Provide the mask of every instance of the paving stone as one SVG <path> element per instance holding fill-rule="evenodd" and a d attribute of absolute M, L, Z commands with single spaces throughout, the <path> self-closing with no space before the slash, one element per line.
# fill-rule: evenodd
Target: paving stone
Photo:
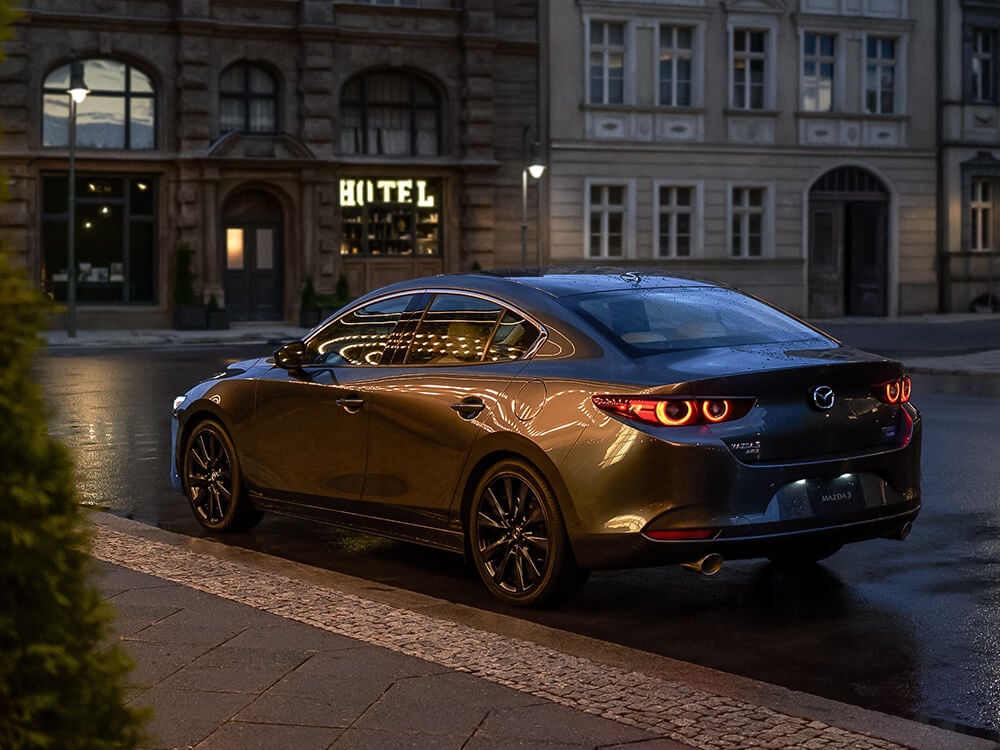
<path fill-rule="evenodd" d="M 470 746 L 490 747 L 505 746 L 512 742 L 523 742 L 561 744 L 576 746 L 603 746 L 650 739 L 649 732 L 625 726 L 618 722 L 593 715 L 587 715 L 566 707 L 546 702 L 537 705 L 495 710 L 488 715 L 473 737 Z"/>
<path fill-rule="evenodd" d="M 344 732 L 330 747 L 330 750 L 407 750 L 464 750 L 467 737 L 460 735 L 431 735 L 414 732 L 352 728 Z"/>
<path fill-rule="evenodd" d="M 194 746 L 214 732 L 218 726 L 226 722 L 251 700 L 252 696 L 235 693 L 205 692 L 169 689 L 158 686 L 140 694 L 128 705 L 152 707 L 154 714 L 146 729 L 153 738 L 150 748 L 186 748 Z"/>
<path fill-rule="evenodd" d="M 304 657 L 300 652 L 234 648 L 222 646 L 209 651 L 174 673 L 162 683 L 166 688 L 188 690 L 218 690 L 221 685 L 228 692 L 260 694 L 303 663 Z"/>
<path fill-rule="evenodd" d="M 471 676 L 449 671 L 441 674 L 398 680 L 357 720 L 354 726 L 358 728 L 389 730 L 402 726 L 422 734 L 439 734 L 471 736 L 493 709 L 538 704 L 540 700 L 518 691 L 491 684 L 485 686 Z"/>
<path fill-rule="evenodd" d="M 286 748 L 290 750 L 327 750 L 338 738 L 344 730 L 321 727 L 310 727 L 283 725 L 256 724 L 234 721 L 223 725 L 196 746 L 196 750 L 274 750 L 278 748 Z"/>

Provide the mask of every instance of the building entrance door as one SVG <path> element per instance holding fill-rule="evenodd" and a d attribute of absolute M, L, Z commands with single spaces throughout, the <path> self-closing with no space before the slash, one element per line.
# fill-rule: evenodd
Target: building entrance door
<path fill-rule="evenodd" d="M 232 321 L 266 321 L 283 319 L 283 259 L 282 244 L 283 228 L 280 209 L 267 194 L 257 191 L 247 191 L 236 196 L 227 203 L 224 222 L 226 257 L 225 284 L 226 306 Z"/>
<path fill-rule="evenodd" d="M 888 256 L 888 193 L 878 178 L 865 170 L 851 167 L 833 170 L 822 177 L 811 190 L 809 202 L 808 313 L 810 317 L 834 317 L 846 315 L 883 316 L 887 314 Z"/>

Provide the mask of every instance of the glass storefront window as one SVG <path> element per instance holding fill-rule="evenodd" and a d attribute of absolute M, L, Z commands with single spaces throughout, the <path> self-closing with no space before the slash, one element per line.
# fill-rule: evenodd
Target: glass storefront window
<path fill-rule="evenodd" d="M 340 184 L 340 198 L 342 226 L 341 254 L 355 256 L 438 256 L 441 252 L 441 180 L 401 179 L 341 179 Z"/>
<path fill-rule="evenodd" d="M 129 303 L 152 304 L 156 301 L 156 244 L 155 183 L 151 177 L 108 177 L 84 175 L 76 179 L 75 253 L 78 303 Z M 68 177 L 64 175 L 43 176 L 42 215 L 42 242 L 43 248 L 42 287 L 54 300 L 66 301 L 68 276 L 67 261 L 68 227 Z"/>

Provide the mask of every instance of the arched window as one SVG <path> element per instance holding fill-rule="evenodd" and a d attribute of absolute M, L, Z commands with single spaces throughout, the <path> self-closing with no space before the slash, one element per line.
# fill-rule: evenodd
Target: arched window
<path fill-rule="evenodd" d="M 233 131 L 256 134 L 274 134 L 278 132 L 278 85 L 275 75 L 262 65 L 241 62 L 232 65 L 224 70 L 220 78 L 220 132 L 225 133 Z"/>
<path fill-rule="evenodd" d="M 438 93 L 426 80 L 414 73 L 394 70 L 381 70 L 357 75 L 346 82 L 342 90 L 340 106 L 341 123 L 340 136 L 341 153 L 396 156 L 432 156 L 441 154 L 443 140 L 441 130 L 441 99 Z"/>
<path fill-rule="evenodd" d="M 156 92 L 149 77 L 130 65 L 110 59 L 90 59 L 83 61 L 84 78 L 90 93 L 77 108 L 76 138 L 78 147 L 98 149 L 154 149 L 156 144 Z M 67 91 L 70 81 L 70 64 L 55 69 L 46 76 L 43 86 L 43 146 L 68 146 L 69 97 Z"/>

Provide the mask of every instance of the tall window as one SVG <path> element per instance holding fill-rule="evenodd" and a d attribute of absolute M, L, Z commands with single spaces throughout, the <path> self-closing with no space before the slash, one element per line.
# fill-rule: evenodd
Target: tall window
<path fill-rule="evenodd" d="M 732 34 L 732 89 L 731 104 L 734 109 L 751 109 L 756 110 L 765 108 L 767 49 L 767 32 L 762 30 L 735 29 Z"/>
<path fill-rule="evenodd" d="M 277 114 L 278 110 L 278 86 L 275 76 L 265 67 L 250 63 L 237 63 L 227 68 L 220 77 L 220 132 L 225 133 L 235 131 L 244 133 L 271 134 L 278 132 Z"/>
<path fill-rule="evenodd" d="M 877 114 L 891 114 L 895 112 L 897 57 L 898 42 L 895 38 L 879 37 L 868 37 L 866 41 L 865 98 L 865 108 L 868 113 Z"/>
<path fill-rule="evenodd" d="M 681 27 L 662 25 L 660 29 L 659 42 L 659 96 L 658 103 L 662 106 L 672 106 L 683 107 L 692 106 L 693 29 L 689 27 Z"/>
<path fill-rule="evenodd" d="M 833 112 L 833 101 L 835 66 L 835 35 L 806 33 L 803 38 L 802 103 L 802 110 L 809 112 Z"/>
<path fill-rule="evenodd" d="M 760 257 L 763 253 L 765 208 L 765 188 L 755 187 L 733 187 L 731 196 L 730 254 L 735 257 Z"/>
<path fill-rule="evenodd" d="M 358 75 L 350 79 L 342 89 L 340 105 L 341 112 L 340 149 L 342 153 L 395 156 L 437 156 L 443 151 L 441 98 L 435 89 L 421 77 L 408 71 L 382 70 Z"/>
<path fill-rule="evenodd" d="M 971 67 L 971 92 L 973 101 L 987 103 L 994 102 L 996 98 L 995 88 L 996 42 L 996 30 L 978 28 L 973 31 Z"/>
<path fill-rule="evenodd" d="M 56 300 L 65 301 L 69 274 L 75 273 L 77 298 L 81 303 L 154 303 L 156 270 L 156 184 L 151 177 L 78 175 L 76 180 L 75 245 L 76 269 L 67 268 L 68 208 L 68 178 L 64 174 L 45 176 L 42 180 L 42 243 L 43 247 L 42 286 Z"/>
<path fill-rule="evenodd" d="M 126 64 L 109 59 L 91 59 L 83 61 L 84 78 L 91 94 L 77 107 L 76 143 L 78 147 L 97 149 L 154 149 L 156 140 L 156 112 L 155 91 L 149 76 Z M 43 81 L 43 123 L 42 142 L 44 146 L 67 146 L 69 141 L 69 98 L 67 92 L 70 81 L 70 65 L 64 65 L 49 73 Z"/>
<path fill-rule="evenodd" d="M 679 257 L 688 257 L 692 255 L 692 237 L 695 219 L 694 188 L 687 186 L 671 186 L 661 185 L 658 190 L 658 218 L 659 224 L 657 254 L 660 258 Z"/>
<path fill-rule="evenodd" d="M 626 27 L 624 23 L 613 23 L 591 20 L 589 28 L 589 85 L 588 102 L 594 104 L 622 104 L 625 100 L 625 39 Z"/>
<path fill-rule="evenodd" d="M 988 251 L 993 249 L 993 214 L 992 210 L 993 196 L 993 181 L 986 178 L 974 178 L 972 182 L 972 192 L 970 204 L 971 222 L 970 249 L 974 251 Z"/>
<path fill-rule="evenodd" d="M 625 254 L 625 232 L 627 188 L 623 185 L 592 184 L 589 189 L 588 202 L 589 241 L 588 256 L 592 258 L 623 258 Z"/>

